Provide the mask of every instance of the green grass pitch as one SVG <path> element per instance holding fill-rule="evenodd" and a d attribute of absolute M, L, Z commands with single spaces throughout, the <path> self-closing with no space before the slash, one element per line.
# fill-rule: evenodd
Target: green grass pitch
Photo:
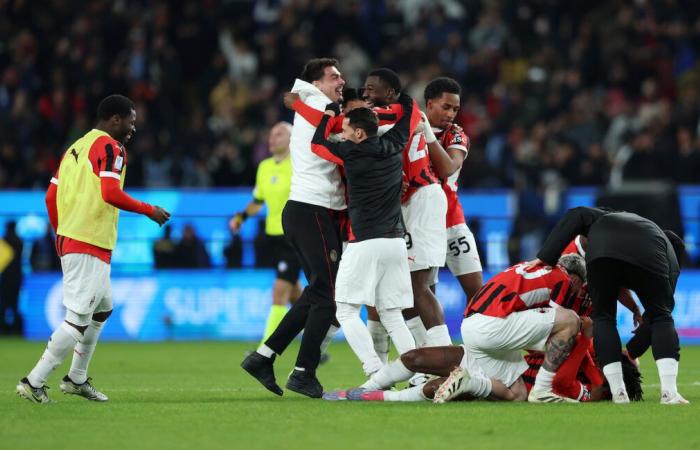
<path fill-rule="evenodd" d="M 284 449 L 426 449 L 441 448 L 464 449 L 700 449 L 700 347 L 683 348 L 678 389 L 692 404 L 685 406 L 659 406 L 658 376 L 650 354 L 642 360 L 646 402 L 624 406 L 611 404 L 555 405 L 503 404 L 484 402 L 447 404 L 334 402 L 313 400 L 288 392 L 281 399 L 268 392 L 238 367 L 249 344 L 224 342 L 142 343 L 99 343 L 91 368 L 95 385 L 111 397 L 104 405 L 61 394 L 57 383 L 67 370 L 67 362 L 49 379 L 50 395 L 57 403 L 39 406 L 17 397 L 13 389 L 18 379 L 26 374 L 43 350 L 45 343 L 0 339 L 0 449 Z M 359 363 L 344 342 L 331 345 L 332 360 L 319 370 L 319 377 L 327 389 L 357 385 L 363 378 Z M 295 343 L 276 364 L 278 381 L 283 384 L 298 348 Z"/>

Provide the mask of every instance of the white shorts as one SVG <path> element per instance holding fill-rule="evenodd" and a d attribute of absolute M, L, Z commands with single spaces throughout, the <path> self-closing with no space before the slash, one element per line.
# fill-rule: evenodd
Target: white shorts
<path fill-rule="evenodd" d="M 413 295 L 405 241 L 400 238 L 379 238 L 349 243 L 342 255 L 336 279 L 335 294 L 336 302 L 354 304 L 359 304 L 376 307 L 379 311 L 396 308 L 405 309 L 413 307 Z"/>
<path fill-rule="evenodd" d="M 443 190 L 439 184 L 431 184 L 418 189 L 402 207 L 404 222 L 407 230 L 406 239 L 406 246 L 408 251 L 409 267 L 411 272 L 436 267 L 444 267 L 446 256 L 445 252 L 447 200 Z"/>
<path fill-rule="evenodd" d="M 446 265 L 455 277 L 471 273 L 482 272 L 482 267 L 474 236 L 468 227 L 464 222 L 453 226 L 446 230 L 447 237 L 446 260 Z M 434 271 L 433 284 L 438 284 L 438 279 L 439 271 Z"/>
<path fill-rule="evenodd" d="M 111 266 L 95 256 L 78 253 L 72 253 L 60 257 L 63 275 L 63 305 L 71 312 L 78 315 L 90 315 L 95 312 L 104 312 L 112 310 L 112 299 L 110 278 Z M 87 324 L 76 324 L 81 326 Z"/>
<path fill-rule="evenodd" d="M 476 314 L 464 319 L 461 326 L 462 339 L 467 352 L 471 353 L 477 365 L 481 367 L 487 376 L 501 381 L 507 386 L 511 386 L 522 374 L 528 367 L 523 357 L 523 350 L 530 350 L 543 351 L 554 324 L 555 312 L 554 308 L 541 308 L 512 313 L 505 318 L 500 318 Z"/>

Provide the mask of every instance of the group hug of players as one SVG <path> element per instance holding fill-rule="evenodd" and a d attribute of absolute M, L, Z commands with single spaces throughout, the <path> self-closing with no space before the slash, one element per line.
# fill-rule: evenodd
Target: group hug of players
<path fill-rule="evenodd" d="M 434 79 L 425 87 L 425 112 L 402 90 L 398 75 L 388 68 L 370 71 L 361 90 L 346 89 L 336 59 L 312 59 L 290 93 L 284 94 L 285 105 L 296 112 L 291 138 L 292 183 L 290 200 L 294 201 L 295 184 L 312 165 L 321 179 L 323 170 L 336 170 L 348 212 L 333 207 L 344 249 L 339 255 L 333 250 L 322 256 L 328 264 L 338 261 L 337 277 L 329 281 L 337 322 L 328 326 L 327 343 L 340 325 L 368 380 L 359 387 L 325 392 L 315 376 L 315 367 L 295 366 L 286 388 L 305 395 L 330 400 L 393 401 L 446 401 L 484 399 L 541 403 L 610 400 L 620 404 L 643 398 L 637 358 L 652 344 L 662 380 L 662 403 L 688 403 L 676 390 L 679 344 L 653 324 L 671 321 L 673 291 L 659 299 L 637 292 L 647 312 L 643 318 L 629 290 L 636 286 L 621 274 L 614 288 L 614 307 L 593 304 L 587 282 L 587 266 L 595 260 L 617 259 L 621 265 L 634 264 L 639 255 L 620 256 L 619 250 L 598 250 L 611 246 L 595 237 L 596 254 L 586 259 L 587 236 L 605 234 L 609 228 L 636 236 L 636 246 L 650 245 L 652 260 L 660 252 L 667 261 L 661 275 L 675 289 L 683 241 L 635 214 L 592 208 L 571 209 L 545 245 L 538 260 L 516 264 L 483 283 L 482 270 L 475 240 L 467 225 L 457 193 L 457 179 L 469 152 L 469 137 L 454 122 L 460 107 L 460 84 L 446 76 Z M 468 300 L 461 329 L 463 345 L 452 345 L 440 303 L 434 295 L 438 269 L 446 265 L 460 283 Z M 595 325 L 590 316 L 615 316 L 617 299 L 633 312 L 638 333 L 623 353 L 619 340 L 604 337 L 602 345 L 594 344 Z M 278 352 L 273 337 L 245 359 L 241 366 L 272 392 L 282 396 L 271 365 Z M 299 254 L 311 287 L 317 275 L 305 260 L 303 245 L 292 237 L 289 241 Z M 388 361 L 390 341 L 400 355 L 397 360 Z M 398 382 L 409 381 L 408 389 L 392 390 Z M 367 325 L 359 318 L 363 305 L 368 311 Z M 601 362 L 599 347 L 604 347 L 605 360 Z M 320 66 L 321 70 L 308 70 L 310 65 Z M 294 132 L 305 126 L 306 134 Z M 294 226 L 288 218 L 284 228 Z M 670 342 L 653 345 L 663 338 Z"/>
<path fill-rule="evenodd" d="M 283 395 L 274 373 L 274 361 L 303 330 L 298 356 L 285 388 L 312 398 L 395 401 L 478 399 L 541 402 L 576 402 L 610 398 L 619 404 L 641 399 L 640 376 L 634 361 L 651 346 L 661 382 L 661 403 L 670 404 L 688 403 L 677 391 L 679 343 L 673 320 L 674 292 L 684 254 L 684 243 L 678 236 L 633 213 L 581 207 L 569 210 L 548 237 L 535 260 L 510 267 L 483 284 L 477 248 L 457 196 L 457 177 L 469 151 L 469 137 L 453 123 L 460 106 L 460 85 L 448 78 L 436 78 L 425 87 L 426 113 L 402 90 L 398 76 L 388 68 L 370 72 L 359 95 L 347 90 L 335 59 L 311 59 L 283 101 L 296 112 L 293 127 L 280 125 L 270 135 L 274 157 L 264 165 L 268 188 L 255 187 L 253 212 L 260 209 L 259 201 L 283 193 L 282 170 L 291 169 L 288 199 L 269 211 L 281 220 L 281 227 L 266 227 L 268 233 L 283 231 L 277 283 L 274 291 L 297 299 L 259 345 L 240 365 L 271 392 Z M 33 403 L 50 403 L 46 381 L 70 354 L 72 367 L 59 383 L 60 391 L 95 401 L 108 401 L 108 396 L 94 387 L 87 372 L 101 333 L 113 309 L 109 270 L 120 210 L 142 214 L 161 226 L 170 219 L 169 211 L 134 199 L 123 191 L 128 158 L 125 145 L 136 132 L 136 109 L 131 99 L 113 94 L 99 103 L 95 127 L 66 149 L 46 194 L 46 205 L 62 266 L 65 319 L 53 332 L 39 361 L 16 385 L 17 394 Z M 368 378 L 361 387 L 326 392 L 315 374 L 322 352 L 340 326 Z M 459 280 L 468 300 L 461 330 L 463 345 L 453 347 L 441 307 L 434 294 L 438 268 L 446 265 Z M 639 325 L 624 354 L 615 324 L 618 299 L 632 310 Z M 292 268 L 302 266 L 309 284 L 301 290 Z M 628 290 L 634 291 L 645 309 L 642 317 Z M 232 228 L 239 227 L 248 210 L 232 219 Z M 397 391 L 389 388 L 407 379 L 411 387 Z M 390 340 L 400 356 L 388 362 Z M 367 326 L 359 317 L 363 305 L 369 310 Z"/>

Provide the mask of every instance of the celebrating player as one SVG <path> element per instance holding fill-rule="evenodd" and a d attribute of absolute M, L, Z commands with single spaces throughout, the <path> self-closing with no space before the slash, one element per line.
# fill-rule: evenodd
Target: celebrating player
<path fill-rule="evenodd" d="M 363 364 L 364 371 L 369 376 L 384 365 L 374 350 L 371 336 L 360 318 L 361 305 L 376 307 L 383 323 L 399 352 L 403 353 L 416 347 L 400 311 L 413 305 L 406 247 L 403 237 L 405 231 L 401 215 L 400 203 L 402 174 L 402 151 L 420 117 L 412 114 L 417 107 L 409 96 L 402 94 L 399 100 L 403 108 L 403 116 L 395 126 L 381 137 L 377 137 L 378 120 L 376 114 L 368 108 L 356 108 L 346 114 L 343 123 L 344 142 L 334 143 L 327 140 L 330 130 L 328 119 L 336 114 L 331 110 L 327 110 L 312 140 L 312 150 L 319 155 L 344 167 L 347 179 L 350 224 L 350 239 L 341 261 L 336 284 L 337 317 L 349 344 Z"/>
<path fill-rule="evenodd" d="M 461 88 L 455 80 L 445 77 L 440 77 L 431 81 L 425 88 L 426 115 L 429 127 L 426 127 L 426 138 L 430 152 L 431 162 L 441 176 L 441 181 L 448 203 L 446 220 L 447 232 L 446 265 L 459 282 L 468 299 L 471 299 L 478 289 L 483 285 L 482 268 L 474 237 L 466 223 L 462 206 L 457 195 L 460 170 L 468 155 L 470 142 L 465 133 L 453 123 L 460 108 Z M 434 150 L 432 132 L 436 140 L 446 152 L 448 158 L 444 158 L 445 152 Z M 437 270 L 435 272 L 435 282 L 437 282 Z M 451 174 L 443 177 L 444 172 Z"/>
<path fill-rule="evenodd" d="M 444 244 L 446 240 L 445 220 L 447 208 L 447 201 L 437 179 L 430 166 L 430 161 L 424 135 L 420 133 L 412 136 L 404 152 L 404 170 L 408 187 L 402 198 L 402 210 L 407 231 L 406 239 L 414 300 L 414 308 L 403 312 L 404 316 L 418 346 L 443 346 L 451 344 L 449 332 L 445 323 L 442 308 L 430 288 L 432 281 L 432 269 L 443 266 L 445 262 Z M 398 75 L 389 69 L 378 69 L 369 73 L 366 79 L 363 92 L 365 100 L 371 105 L 376 107 L 381 121 L 388 124 L 395 122 L 395 112 L 389 105 L 394 104 L 402 88 Z"/>
<path fill-rule="evenodd" d="M 60 388 L 64 393 L 78 395 L 93 401 L 107 401 L 108 397 L 93 386 L 87 375 L 88 367 L 104 324 L 112 311 L 112 296 L 110 284 L 110 259 L 116 242 L 119 209 L 142 214 L 161 225 L 169 220 L 170 214 L 162 208 L 135 200 L 122 190 L 127 164 L 127 154 L 124 145 L 135 133 L 136 110 L 132 101 L 120 95 L 111 95 L 102 100 L 98 107 L 98 122 L 96 127 L 70 146 L 63 156 L 56 175 L 51 180 L 46 196 L 46 203 L 51 224 L 57 236 L 57 250 L 60 257 L 63 274 L 63 304 L 66 308 L 65 320 L 54 331 L 40 360 L 29 374 L 15 387 L 19 395 L 35 403 L 50 403 L 45 384 L 51 372 L 62 363 L 70 352 L 74 351 L 70 372 L 61 381 Z"/>
<path fill-rule="evenodd" d="M 450 346 L 422 349 L 405 355 L 382 368 L 357 390 L 348 392 L 348 398 L 360 396 L 364 391 L 385 389 L 412 376 L 414 372 L 431 373 L 443 376 L 461 361 L 462 370 L 454 371 L 442 386 L 436 398 L 441 403 L 465 393 L 476 392 L 487 398 L 489 379 L 497 379 L 514 394 L 514 399 L 525 400 L 527 393 L 521 375 L 528 367 L 520 353 L 524 349 L 546 350 L 545 366 L 537 376 L 537 387 L 531 392 L 530 401 L 566 401 L 566 399 L 551 392 L 553 375 L 572 347 L 579 329 L 579 318 L 573 311 L 563 308 L 550 308 L 550 301 L 561 304 L 571 295 L 576 295 L 585 280 L 585 267 L 582 257 L 575 255 L 562 256 L 555 267 L 540 267 L 526 270 L 522 263 L 509 268 L 495 276 L 481 288 L 467 306 L 461 329 L 465 348 Z M 420 361 L 412 361 L 407 365 L 402 360 L 420 357 Z M 427 359 L 422 357 L 429 354 L 434 355 Z"/>

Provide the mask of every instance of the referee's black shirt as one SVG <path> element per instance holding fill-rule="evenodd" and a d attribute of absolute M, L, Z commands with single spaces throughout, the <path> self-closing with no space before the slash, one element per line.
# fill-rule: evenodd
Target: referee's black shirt
<path fill-rule="evenodd" d="M 586 251 L 586 262 L 590 263 L 599 258 L 612 258 L 630 263 L 669 280 L 674 286 L 680 273 L 680 267 L 672 245 L 662 230 L 652 221 L 633 213 L 585 207 L 578 207 L 569 210 L 549 235 L 538 255 L 539 259 L 551 265 L 555 264 L 564 248 L 576 235 L 581 234 L 588 237 L 588 247 Z"/>
<path fill-rule="evenodd" d="M 404 114 L 397 124 L 381 137 L 371 137 L 358 144 L 349 141 L 334 143 L 326 140 L 329 115 L 324 115 L 312 140 L 312 150 L 323 157 L 329 151 L 334 161 L 344 166 L 347 180 L 348 204 L 348 211 L 354 242 L 377 238 L 390 238 L 403 237 L 405 232 L 400 203 L 402 176 L 402 153 L 410 137 L 411 119 L 414 108 L 414 101 L 407 95 L 402 93 L 399 101 L 404 107 Z"/>

